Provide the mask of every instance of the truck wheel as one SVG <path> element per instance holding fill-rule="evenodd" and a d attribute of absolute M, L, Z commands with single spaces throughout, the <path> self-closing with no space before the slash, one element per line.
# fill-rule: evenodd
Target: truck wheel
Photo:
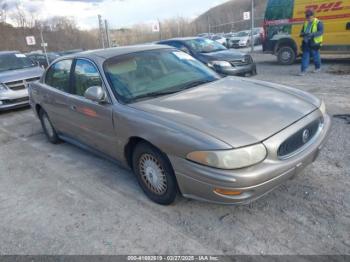
<path fill-rule="evenodd" d="M 279 63 L 283 65 L 290 65 L 294 63 L 296 59 L 296 54 L 295 50 L 291 47 L 287 46 L 280 47 L 277 53 L 277 58 Z"/>

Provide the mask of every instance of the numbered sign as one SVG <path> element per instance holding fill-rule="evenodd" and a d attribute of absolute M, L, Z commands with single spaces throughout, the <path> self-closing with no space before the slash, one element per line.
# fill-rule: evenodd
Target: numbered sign
<path fill-rule="evenodd" d="M 26 38 L 26 42 L 28 46 L 31 46 L 36 45 L 36 41 L 34 36 L 27 36 Z"/>
<path fill-rule="evenodd" d="M 243 15 L 243 19 L 246 20 L 250 20 L 250 12 L 244 12 Z"/>
<path fill-rule="evenodd" d="M 152 24 L 152 31 L 155 32 L 159 32 L 160 30 L 159 22 L 156 22 Z"/>

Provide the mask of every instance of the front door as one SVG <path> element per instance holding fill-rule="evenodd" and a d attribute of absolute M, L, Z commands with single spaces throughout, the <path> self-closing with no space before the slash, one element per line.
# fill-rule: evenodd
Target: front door
<path fill-rule="evenodd" d="M 102 104 L 86 99 L 84 96 L 85 91 L 90 87 L 95 86 L 99 86 L 104 87 L 100 74 L 95 65 L 90 61 L 83 59 L 77 59 L 74 66 L 72 76 L 72 87 L 71 94 L 68 98 L 68 102 L 70 110 L 69 118 L 74 132 L 73 138 L 97 150 L 110 156 L 116 156 L 116 134 L 113 122 L 113 117 L 112 104 L 108 101 Z"/>

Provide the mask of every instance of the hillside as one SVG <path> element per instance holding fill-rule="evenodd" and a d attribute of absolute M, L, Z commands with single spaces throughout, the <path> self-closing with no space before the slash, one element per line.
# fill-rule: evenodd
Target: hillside
<path fill-rule="evenodd" d="M 251 7 L 251 0 L 232 0 L 217 6 L 209 10 L 198 17 L 193 23 L 196 28 L 196 32 L 208 32 L 209 28 L 208 21 L 210 25 L 211 32 L 226 32 L 244 30 L 250 28 L 250 21 L 243 21 L 243 12 L 250 11 Z M 266 7 L 267 0 L 255 0 L 255 15 L 256 19 L 255 26 L 261 26 L 263 19 Z M 223 25 L 221 24 L 231 23 L 233 24 Z"/>
<path fill-rule="evenodd" d="M 55 25 L 49 24 L 44 27 L 43 34 L 46 42 L 48 43 L 48 51 L 59 51 L 82 48 L 83 49 L 92 49 L 97 48 L 99 44 L 98 42 L 97 33 L 90 31 L 83 31 L 78 29 L 73 26 L 65 24 Z M 40 42 L 40 30 L 37 26 L 31 27 L 15 27 L 9 24 L 0 22 L 0 34 L 1 38 L 0 45 L 0 50 L 18 50 L 23 52 L 27 52 L 41 49 Z M 25 36 L 35 36 L 37 42 L 35 46 L 26 46 Z"/>

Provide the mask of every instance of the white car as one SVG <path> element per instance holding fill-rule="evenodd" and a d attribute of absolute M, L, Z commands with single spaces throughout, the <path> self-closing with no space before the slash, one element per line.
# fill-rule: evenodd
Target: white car
<path fill-rule="evenodd" d="M 232 48 L 236 48 L 245 47 L 251 46 L 251 30 L 244 30 L 246 31 L 241 31 L 236 34 L 230 38 L 229 37 L 228 43 L 228 47 Z M 253 41 L 254 45 L 256 45 L 260 44 L 261 40 L 261 29 L 259 28 L 254 28 L 253 31 Z"/>
<path fill-rule="evenodd" d="M 250 46 L 251 36 L 251 32 L 247 30 L 239 32 L 234 36 L 229 39 L 228 43 L 229 47 L 234 48 L 246 47 Z"/>
<path fill-rule="evenodd" d="M 225 46 L 227 46 L 227 39 L 225 37 L 216 35 L 217 36 L 214 36 L 210 39 L 217 42 Z"/>

